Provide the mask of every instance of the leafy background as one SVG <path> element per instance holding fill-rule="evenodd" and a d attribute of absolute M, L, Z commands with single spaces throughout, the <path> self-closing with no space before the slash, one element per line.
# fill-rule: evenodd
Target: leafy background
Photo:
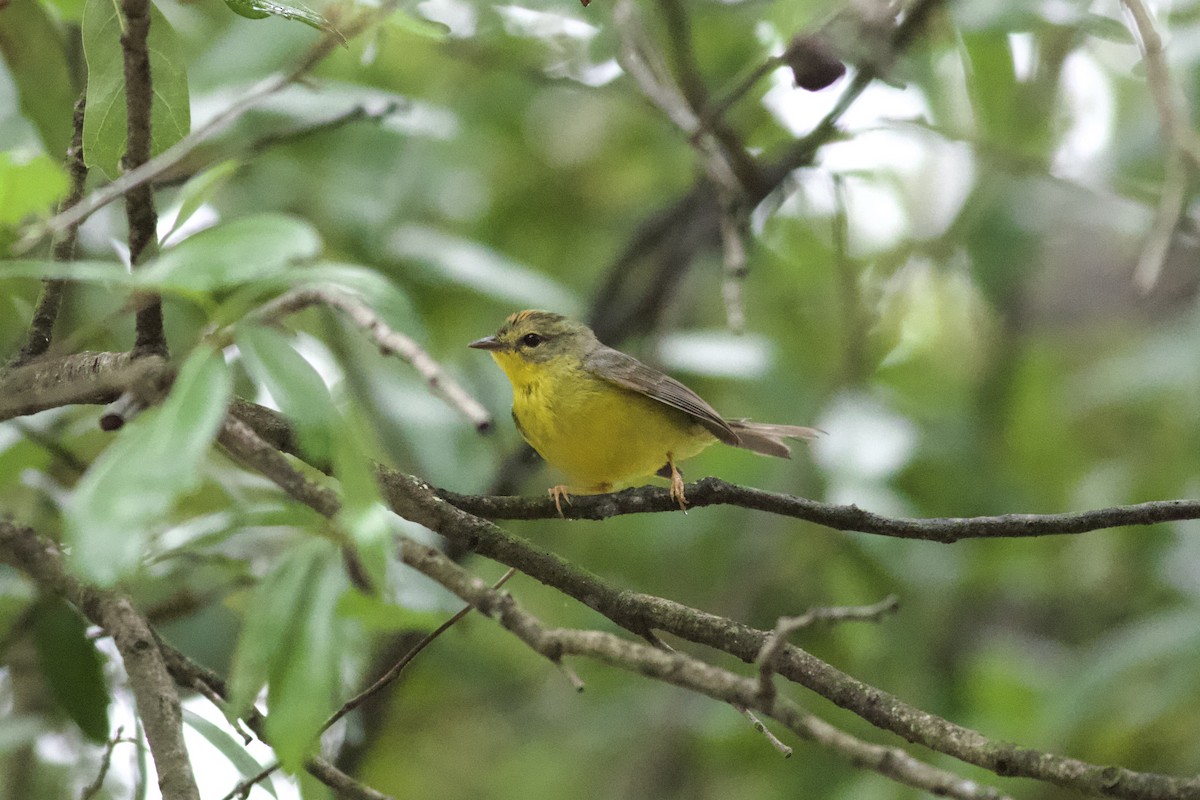
<path fill-rule="evenodd" d="M 502 374 L 466 345 L 521 307 L 545 307 L 584 317 L 638 226 L 689 189 L 700 173 L 696 152 L 617 67 L 611 5 L 529 0 L 522 5 L 430 0 L 400 10 L 201 146 L 157 193 L 164 235 L 181 204 L 192 212 L 147 272 L 130 279 L 118 266 L 123 217 L 111 206 L 82 227 L 80 255 L 95 269 L 71 291 L 58 329 L 61 349 L 124 350 L 133 342 L 125 301 L 138 285 L 164 289 L 171 350 L 197 374 L 196 389 L 112 438 L 85 406 L 0 424 L 0 510 L 75 544 L 72 564 L 90 578 L 123 581 L 171 641 L 235 681 L 246 703 L 268 677 L 279 729 L 286 764 L 304 751 L 285 731 L 319 722 L 417 631 L 458 605 L 393 563 L 388 605 L 348 593 L 322 523 L 211 448 L 195 417 L 230 391 L 284 407 L 335 460 L 357 515 L 349 527 L 364 542 L 395 524 L 376 517 L 363 452 L 457 492 L 486 492 L 517 445 Z M 904 58 L 849 109 L 841 136 L 753 213 L 744 335 L 725 326 L 720 253 L 706 251 L 636 329 L 610 331 L 610 342 L 672 370 L 728 415 L 820 426 L 828 435 L 787 463 L 718 447 L 689 463 L 687 472 L 906 516 L 1070 511 L 1197 493 L 1200 319 L 1195 312 L 1196 247 L 1186 215 L 1153 291 L 1139 294 L 1131 278 L 1165 180 L 1165 148 L 1129 24 L 1114 1 L 952 2 Z M 934 544 L 847 534 L 730 508 L 689 513 L 505 526 L 616 583 L 768 628 L 782 614 L 900 595 L 903 611 L 879 625 L 813 629 L 799 641 L 818 656 L 921 707 L 992 736 L 1097 762 L 1186 775 L 1200 770 L 1200 549 L 1195 522 L 1036 540 Z M 415 662 L 388 698 L 330 741 L 366 782 L 395 796 L 881 798 L 914 794 L 802 743 L 786 762 L 729 707 L 587 663 L 583 695 L 491 622 L 468 617 Z M 0 569 L 1 797 L 64 797 L 93 779 L 103 737 L 132 713 L 78 618 Z M 13 0 L 0 11 L 0 243 L 8 249 L 67 186 L 61 167 L 90 24 L 112 4 Z M 322 34 L 286 18 L 244 19 L 218 4 L 157 3 L 177 38 L 158 87 L 185 75 L 193 129 L 300 56 Z M 364 293 L 391 324 L 417 338 L 495 412 L 499 430 L 482 438 L 398 360 L 385 358 L 334 317 L 307 311 L 280 333 L 244 322 L 250 309 L 287 286 L 318 277 Z M 796 33 L 826 22 L 837 5 L 768 1 L 687 3 L 702 79 L 719 95 Z M 729 120 L 755 151 L 773 152 L 810 129 L 846 85 L 806 94 L 779 69 L 730 112 Z M 18 260 L 0 267 L 0 353 L 18 350 L 46 267 Z M 1181 1 L 1157 10 L 1182 95 L 1196 88 L 1200 5 Z M 590 611 L 520 576 L 509 586 L 520 602 L 554 625 L 606 625 Z M 863 722 L 793 687 L 793 697 L 860 736 L 895 744 Z M 102 797 L 129 797 L 136 747 L 119 745 Z M 1027 798 L 1057 797 L 1057 790 L 945 764 Z M 204 337 L 238 323 L 223 367 Z M 641 11 L 663 49 L 673 35 L 650 2 Z M 159 478 L 170 484 L 168 505 L 137 505 Z M 214 797 L 238 780 L 211 755 Z M 519 487 L 536 494 L 556 478 L 535 470 Z M 852 61 L 854 39 L 833 22 L 831 35 Z M 637 273 L 621 276 L 632 296 L 650 291 Z M 468 567 L 491 580 L 497 564 L 473 559 Z M 193 716 L 193 730 L 237 750 Z M 348 8 L 318 8 L 336 27 Z"/>

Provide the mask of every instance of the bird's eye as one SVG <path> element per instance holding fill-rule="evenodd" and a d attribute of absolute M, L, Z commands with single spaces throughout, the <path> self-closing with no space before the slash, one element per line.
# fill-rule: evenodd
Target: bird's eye
<path fill-rule="evenodd" d="M 529 333 L 522 337 L 521 341 L 524 346 L 531 347 L 536 347 L 545 341 L 544 337 L 536 333 Z"/>

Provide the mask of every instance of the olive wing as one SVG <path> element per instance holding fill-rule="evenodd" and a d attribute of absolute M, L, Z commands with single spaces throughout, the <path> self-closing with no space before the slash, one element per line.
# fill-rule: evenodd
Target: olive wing
<path fill-rule="evenodd" d="M 736 446 L 741 442 L 738 435 L 722 417 L 705 401 L 693 391 L 678 381 L 624 353 L 602 345 L 584 359 L 584 367 L 593 374 L 621 387 L 638 393 L 688 414 L 722 442 Z"/>

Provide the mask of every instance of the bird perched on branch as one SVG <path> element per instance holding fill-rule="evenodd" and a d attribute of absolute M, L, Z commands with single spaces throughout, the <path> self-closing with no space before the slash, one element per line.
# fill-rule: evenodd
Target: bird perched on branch
<path fill-rule="evenodd" d="M 588 326 L 551 312 L 530 309 L 509 316 L 495 335 L 472 342 L 469 347 L 488 351 L 506 374 L 513 388 L 513 418 L 522 436 L 545 460 L 566 474 L 569 483 L 553 486 L 549 491 L 561 515 L 561 501 L 571 494 L 595 494 L 622 488 L 641 477 L 657 474 L 671 480 L 670 496 L 686 511 L 683 478 L 675 465 L 718 441 L 766 455 L 787 458 L 791 452 L 784 439 L 810 439 L 820 433 L 813 428 L 725 419 L 689 387 L 628 355 L 602 344 Z"/>

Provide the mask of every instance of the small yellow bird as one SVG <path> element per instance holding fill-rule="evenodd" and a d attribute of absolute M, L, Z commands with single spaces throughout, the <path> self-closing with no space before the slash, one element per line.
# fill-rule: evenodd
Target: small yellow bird
<path fill-rule="evenodd" d="M 786 458 L 791 454 L 783 439 L 811 439 L 820 432 L 812 428 L 724 419 L 690 388 L 630 356 L 602 344 L 588 326 L 548 311 L 526 310 L 509 316 L 496 334 L 473 342 L 468 346 L 488 351 L 506 374 L 513 388 L 513 418 L 523 438 L 548 462 L 566 474 L 570 484 L 553 486 L 549 491 L 561 513 L 560 502 L 571 494 L 595 494 L 626 487 L 641 477 L 657 474 L 671 480 L 671 497 L 686 511 L 683 479 L 675 465 L 717 441 L 763 454 Z"/>

